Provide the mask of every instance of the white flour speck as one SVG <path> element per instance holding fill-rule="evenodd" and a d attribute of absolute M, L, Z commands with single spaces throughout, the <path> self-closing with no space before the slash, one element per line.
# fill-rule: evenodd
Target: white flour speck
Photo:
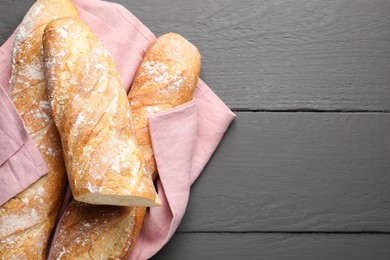
<path fill-rule="evenodd" d="M 80 113 L 77 118 L 75 124 L 76 125 L 78 125 L 84 122 L 85 120 L 85 116 L 81 113 Z"/>
<path fill-rule="evenodd" d="M 87 184 L 87 189 L 92 193 L 97 193 L 99 191 L 97 187 L 93 186 L 89 181 Z"/>

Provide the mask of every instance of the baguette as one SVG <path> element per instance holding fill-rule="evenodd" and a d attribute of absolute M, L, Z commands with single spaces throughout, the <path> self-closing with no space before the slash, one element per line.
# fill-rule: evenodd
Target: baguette
<path fill-rule="evenodd" d="M 140 100 L 145 107 L 139 106 L 135 107 L 139 117 L 137 121 L 133 112 L 132 117 L 139 129 L 136 141 L 142 142 L 144 149 L 150 155 L 149 162 L 154 162 L 154 158 L 151 145 L 143 140 L 151 140 L 148 136 L 143 136 L 144 132 L 148 135 L 147 116 L 158 111 L 177 106 L 191 100 L 199 75 L 201 59 L 198 50 L 191 44 L 179 35 L 171 33 L 159 37 L 156 42 L 152 44 L 136 74 L 132 89 L 128 97 L 130 101 Z M 52 259 L 71 259 L 75 258 L 98 259 L 127 259 L 131 253 L 137 239 L 146 214 L 146 207 L 113 207 L 95 206 L 73 201 L 68 207 L 61 222 L 58 234 L 54 239 L 52 247 Z M 169 83 L 159 84 L 158 79 L 165 73 Z M 172 85 L 180 86 L 173 92 L 169 92 Z M 156 72 L 161 67 L 167 68 L 163 71 Z M 157 67 L 150 69 L 151 63 Z M 153 103 L 143 101 L 147 100 L 154 100 Z M 154 164 L 148 169 L 154 169 Z M 150 106 L 155 108 L 149 111 Z M 181 84 L 176 82 L 184 80 Z M 160 93 L 167 93 L 165 96 Z M 142 87 L 147 85 L 147 89 Z"/>
<path fill-rule="evenodd" d="M 138 144 L 144 156 L 148 166 L 147 170 L 149 174 L 155 177 L 157 173 L 157 169 L 149 134 L 148 117 L 162 111 L 170 109 L 187 102 L 191 100 L 199 77 L 201 64 L 201 56 L 197 48 L 181 36 L 174 33 L 169 33 L 159 37 L 149 48 L 140 66 L 137 71 L 128 97 L 133 116 L 135 131 Z"/>
<path fill-rule="evenodd" d="M 58 234 L 54 239 L 52 246 L 52 250 L 49 259 L 127 259 L 134 245 L 142 226 L 144 216 L 146 211 L 146 207 L 127 207 L 100 205 L 93 205 L 80 202 L 73 200 L 67 208 L 59 227 Z"/>
<path fill-rule="evenodd" d="M 137 146 L 132 123 L 130 107 L 116 67 L 113 60 L 91 29 L 79 18 L 62 18 L 52 21 L 47 25 L 43 36 L 44 56 L 49 96 L 53 118 L 61 137 L 65 163 L 72 192 L 74 199 L 85 203 L 96 204 L 126 206 L 157 206 L 161 205 L 151 177 L 145 171 L 145 161 Z"/>
<path fill-rule="evenodd" d="M 78 12 L 70 0 L 37 0 L 25 16 L 19 28 L 13 48 L 12 55 L 12 73 L 10 81 L 10 96 L 22 118 L 33 140 L 43 157 L 49 170 L 48 174 L 43 177 L 0 207 L 0 259 L 44 259 L 48 242 L 58 213 L 60 209 L 65 187 L 66 173 L 63 161 L 60 138 L 52 119 L 47 96 L 43 64 L 41 53 L 42 47 L 42 35 L 46 24 L 54 18 L 65 16 L 78 16 Z"/>

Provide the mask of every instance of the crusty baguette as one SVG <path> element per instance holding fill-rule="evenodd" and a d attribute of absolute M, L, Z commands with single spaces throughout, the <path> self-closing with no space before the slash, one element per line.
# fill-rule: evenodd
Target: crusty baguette
<path fill-rule="evenodd" d="M 92 204 L 127 206 L 157 206 L 161 205 L 151 177 L 146 172 L 144 159 L 137 146 L 132 123 L 130 107 L 116 67 L 113 60 L 91 29 L 79 18 L 61 18 L 48 23 L 43 36 L 44 56 L 46 68 L 46 75 L 53 118 L 61 137 L 65 163 L 73 196 L 76 200 Z"/>
<path fill-rule="evenodd" d="M 70 0 L 38 0 L 27 13 L 21 24 L 13 47 L 12 74 L 10 81 L 11 97 L 25 124 L 33 140 L 43 157 L 49 170 L 49 173 L 0 207 L 0 259 L 44 259 L 47 245 L 57 215 L 62 201 L 66 177 L 65 167 L 63 160 L 60 138 L 51 117 L 47 95 L 41 52 L 42 48 L 42 36 L 45 26 L 54 18 L 65 16 L 78 16 L 77 11 Z"/>
<path fill-rule="evenodd" d="M 58 233 L 53 244 L 50 259 L 126 259 L 129 255 L 142 226 L 143 217 L 147 208 L 141 207 L 125 207 L 87 204 L 73 200 L 67 208 L 64 217 L 61 222 Z"/>
<path fill-rule="evenodd" d="M 67 209 L 61 222 L 58 234 L 54 239 L 52 247 L 52 259 L 71 259 L 75 258 L 96 259 L 127 259 L 133 249 L 146 213 L 146 208 L 138 207 L 107 207 L 90 205 L 73 201 Z M 198 80 L 201 62 L 199 53 L 194 46 L 177 34 L 171 33 L 160 37 L 152 44 L 136 74 L 133 87 L 129 96 L 129 100 L 134 100 L 131 93 L 139 93 L 135 98 L 141 101 L 145 106 L 136 108 L 139 112 L 138 125 L 139 131 L 137 137 L 139 141 L 150 140 L 142 135 L 146 132 L 148 135 L 147 115 L 180 105 L 192 99 L 194 89 Z M 154 162 L 151 144 L 143 142 L 145 150 L 152 156 L 149 160 Z M 162 74 L 170 81 L 163 85 L 157 83 Z M 180 87 L 172 93 L 170 89 L 172 85 Z M 142 86 L 148 86 L 147 93 L 142 91 Z M 155 100 L 154 104 L 143 102 L 147 100 Z M 153 110 L 141 113 L 141 111 L 147 111 L 149 106 L 153 106 Z M 181 84 L 177 83 L 181 77 L 185 79 Z M 155 169 L 154 163 L 150 169 Z M 147 67 L 148 74 L 144 75 Z M 165 67 L 164 71 L 157 70 Z M 158 68 L 153 68 L 151 63 Z M 169 93 L 162 96 L 161 93 Z M 172 69 L 171 66 L 178 69 Z M 133 121 L 135 119 L 133 112 Z M 154 71 L 156 73 L 148 73 Z M 76 239 L 80 235 L 80 239 Z"/>
<path fill-rule="evenodd" d="M 157 174 L 157 170 L 150 138 L 148 123 L 148 117 L 161 111 L 169 109 L 185 103 L 191 100 L 199 77 L 201 64 L 201 57 L 197 48 L 181 36 L 174 33 L 169 33 L 159 37 L 149 48 L 141 64 L 136 73 L 128 98 L 130 102 L 136 135 L 139 146 L 145 157 L 148 167 L 148 173 L 154 176 Z"/>

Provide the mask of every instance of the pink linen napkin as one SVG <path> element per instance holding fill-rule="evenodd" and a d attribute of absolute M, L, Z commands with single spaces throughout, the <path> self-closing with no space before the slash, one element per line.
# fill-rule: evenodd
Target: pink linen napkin
<path fill-rule="evenodd" d="M 235 116 L 230 110 L 203 81 L 199 80 L 193 100 L 178 107 L 160 113 L 149 118 L 150 132 L 160 177 L 157 181 L 158 193 L 163 202 L 163 206 L 158 208 L 151 208 L 146 218 L 142 230 L 130 259 L 146 259 L 151 257 L 163 247 L 175 232 L 185 212 L 187 206 L 191 184 L 197 179 L 206 164 Z M 117 4 L 95 0 L 73 0 L 80 12 L 80 16 L 93 30 L 113 57 L 119 70 L 122 81 L 126 90 L 129 91 L 135 72 L 141 61 L 149 45 L 156 39 L 152 32 L 124 7 Z M 11 47 L 13 41 L 11 37 L 0 49 L 0 83 L 8 87 Z M 20 125 L 13 130 L 23 132 L 25 127 Z M 18 175 L 21 180 L 26 177 L 27 172 L 22 172 Z M 0 123 L 0 129 L 4 128 Z"/>
<path fill-rule="evenodd" d="M 11 49 L 16 33 L 14 32 L 8 40 L 0 47 L 0 206 L 26 188 L 48 172 L 48 170 L 40 153 L 30 137 L 21 117 L 18 113 L 7 93 L 9 89 L 8 81 L 10 76 L 11 56 Z"/>
<path fill-rule="evenodd" d="M 17 112 L 7 94 L 0 84 L 0 188 L 0 205 L 1 205 L 29 186 L 43 175 L 47 173 L 47 169 L 41 155 L 32 140 L 24 126 L 21 116 Z"/>

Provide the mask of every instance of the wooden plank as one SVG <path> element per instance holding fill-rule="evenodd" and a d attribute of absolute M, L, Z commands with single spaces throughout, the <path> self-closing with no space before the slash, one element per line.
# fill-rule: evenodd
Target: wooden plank
<path fill-rule="evenodd" d="M 199 47 L 203 57 L 203 66 L 202 77 L 230 107 L 241 109 L 276 109 L 373 110 L 390 110 L 390 1 L 382 0 L 297 0 L 293 1 L 283 0 L 262 1 L 258 0 L 207 0 L 189 1 L 167 0 L 163 1 L 147 0 L 122 0 L 121 2 L 157 34 L 173 31 L 181 33 Z"/>
<path fill-rule="evenodd" d="M 252 109 L 279 110 L 290 109 L 355 110 L 390 110 L 390 14 L 390 2 L 385 0 L 298 0 L 294 1 L 282 0 L 244 0 L 240 1 L 226 0 L 209 0 L 189 1 L 167 0 L 163 1 L 149 0 L 111 0 L 127 7 L 157 35 L 171 31 L 180 33 L 198 46 L 203 56 L 203 66 L 202 77 L 230 107 L 237 109 Z M 2 0 L 0 4 L 0 45 L 9 36 L 33 1 Z"/>
<path fill-rule="evenodd" d="M 180 231 L 349 231 L 390 231 L 390 113 L 266 113 L 240 112 L 225 136 L 222 142 L 206 168 L 191 190 L 190 202 L 180 227 Z"/>
<path fill-rule="evenodd" d="M 31 6 L 36 0 L 22 0 L 24 1 L 16 0 L 1 0 L 0 3 L 0 46 L 4 43 L 17 27 L 22 20 L 24 16 Z"/>
<path fill-rule="evenodd" d="M 225 234 L 195 234 L 187 233 L 183 234 L 175 234 L 172 239 L 152 260 L 175 259 L 185 259 L 189 260 L 194 259 L 258 259 L 289 260 L 293 259 L 306 260 L 352 259 L 361 260 L 371 259 L 382 260 L 388 260 L 390 256 L 390 235 L 370 234 L 349 235 L 341 234 Z"/>

